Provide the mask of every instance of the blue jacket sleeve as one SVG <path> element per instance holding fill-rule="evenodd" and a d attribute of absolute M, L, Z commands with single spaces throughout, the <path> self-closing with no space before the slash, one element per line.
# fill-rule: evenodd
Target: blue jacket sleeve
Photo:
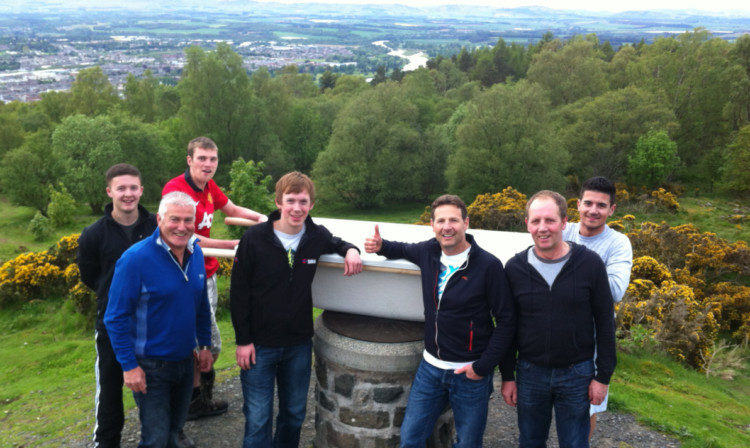
<path fill-rule="evenodd" d="M 121 364 L 123 371 L 128 371 L 138 366 L 136 358 L 133 335 L 135 331 L 136 311 L 140 297 L 141 278 L 137 262 L 126 252 L 117 262 L 113 279 L 109 293 L 109 301 L 104 320 L 117 360 Z"/>
<path fill-rule="evenodd" d="M 199 346 L 211 346 L 211 310 L 207 290 L 207 280 L 204 274 L 204 285 L 196 315 L 196 333 Z M 199 268 L 199 272 L 201 270 L 205 271 L 202 251 L 196 243 L 196 253 L 192 256 L 196 256 L 195 261 Z"/>

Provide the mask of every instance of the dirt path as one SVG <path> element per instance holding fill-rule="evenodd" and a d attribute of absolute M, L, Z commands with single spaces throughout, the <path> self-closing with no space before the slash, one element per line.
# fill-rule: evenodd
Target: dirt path
<path fill-rule="evenodd" d="M 245 418 L 242 414 L 242 393 L 238 375 L 226 380 L 217 386 L 216 395 L 231 402 L 229 412 L 222 416 L 203 419 L 187 423 L 185 430 L 199 448 L 228 447 L 236 448 L 241 445 Z M 600 415 L 597 430 L 591 444 L 592 448 L 663 448 L 680 447 L 679 442 L 638 424 L 631 415 L 608 412 Z M 500 380 L 495 378 L 495 392 L 490 403 L 490 413 L 484 439 L 484 448 L 514 448 L 518 446 L 518 433 L 515 410 L 505 404 L 499 394 Z M 313 385 L 308 396 L 307 416 L 303 427 L 301 447 L 311 447 L 315 434 L 315 407 Z M 133 448 L 137 446 L 139 435 L 139 425 L 137 413 L 134 409 L 126 418 L 126 428 L 123 438 L 122 448 Z M 65 441 L 60 445 L 75 448 L 90 447 L 90 438 Z M 548 447 L 558 447 L 553 429 Z"/>

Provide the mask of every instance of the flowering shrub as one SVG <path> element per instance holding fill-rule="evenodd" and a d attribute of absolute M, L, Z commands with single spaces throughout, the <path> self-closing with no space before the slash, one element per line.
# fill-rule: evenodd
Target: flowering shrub
<path fill-rule="evenodd" d="M 617 306 L 617 324 L 620 332 L 628 332 L 636 326 L 648 328 L 654 340 L 668 353 L 674 358 L 700 369 L 704 368 L 704 364 L 714 344 L 719 328 L 711 306 L 702 303 L 696 299 L 692 288 L 667 279 L 663 280 L 660 286 L 656 286 L 652 280 L 636 278 L 630 284 L 624 298 Z M 648 260 L 641 260 L 642 272 L 661 278 L 667 277 L 660 267 Z"/>
<path fill-rule="evenodd" d="M 77 246 L 78 234 L 64 237 L 48 250 L 37 253 L 24 253 L 4 263 L 0 269 L 0 305 L 22 302 L 63 295 L 78 283 L 80 277 L 75 260 L 75 253 Z"/>
<path fill-rule="evenodd" d="M 527 196 L 510 187 L 507 187 L 500 193 L 478 195 L 472 204 L 467 207 L 471 226 L 477 228 L 492 230 L 515 231 L 525 231 L 524 215 Z"/>
<path fill-rule="evenodd" d="M 680 209 L 680 205 L 677 200 L 674 194 L 660 187 L 659 189 L 651 192 L 650 199 L 644 200 L 647 207 L 655 211 L 663 210 L 672 213 L 676 212 Z"/>
<path fill-rule="evenodd" d="M 0 266 L 0 304 L 4 305 L 8 303 L 28 301 L 36 299 L 42 299 L 50 295 L 58 295 L 62 292 L 64 281 L 63 269 L 56 265 L 48 252 L 44 251 L 40 253 L 24 253 Z"/>

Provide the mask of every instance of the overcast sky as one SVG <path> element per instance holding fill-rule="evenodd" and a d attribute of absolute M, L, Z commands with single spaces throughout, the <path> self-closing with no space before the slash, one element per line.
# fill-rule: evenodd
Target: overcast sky
<path fill-rule="evenodd" d="M 417 6 L 430 6 L 438 4 L 467 4 L 500 7 L 513 7 L 534 5 L 539 6 L 544 6 L 556 9 L 574 9 L 598 11 L 647 10 L 660 9 L 695 9 L 707 11 L 741 11 L 750 14 L 750 1 L 732 0 L 623 0 L 616 2 L 597 0 L 568 0 L 564 1 L 556 0 L 337 0 L 328 0 L 327 3 L 370 4 L 401 4 Z M 283 3 L 297 3 L 320 2 L 326 0 L 255 0 L 259 1 L 273 1 Z"/>

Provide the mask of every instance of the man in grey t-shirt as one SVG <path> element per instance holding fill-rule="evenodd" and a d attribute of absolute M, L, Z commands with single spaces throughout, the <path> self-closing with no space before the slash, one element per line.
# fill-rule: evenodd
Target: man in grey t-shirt
<path fill-rule="evenodd" d="M 613 301 L 618 302 L 622 299 L 629 283 L 632 264 L 632 246 L 627 236 L 610 228 L 607 224 L 607 219 L 615 212 L 616 188 L 609 180 L 603 177 L 593 177 L 584 182 L 577 205 L 580 216 L 580 223 L 569 223 L 563 232 L 563 239 L 583 245 L 597 253 L 605 263 Z M 607 409 L 608 395 L 600 405 L 592 405 L 590 409 L 591 419 L 591 438 L 596 424 L 596 414 Z"/>

